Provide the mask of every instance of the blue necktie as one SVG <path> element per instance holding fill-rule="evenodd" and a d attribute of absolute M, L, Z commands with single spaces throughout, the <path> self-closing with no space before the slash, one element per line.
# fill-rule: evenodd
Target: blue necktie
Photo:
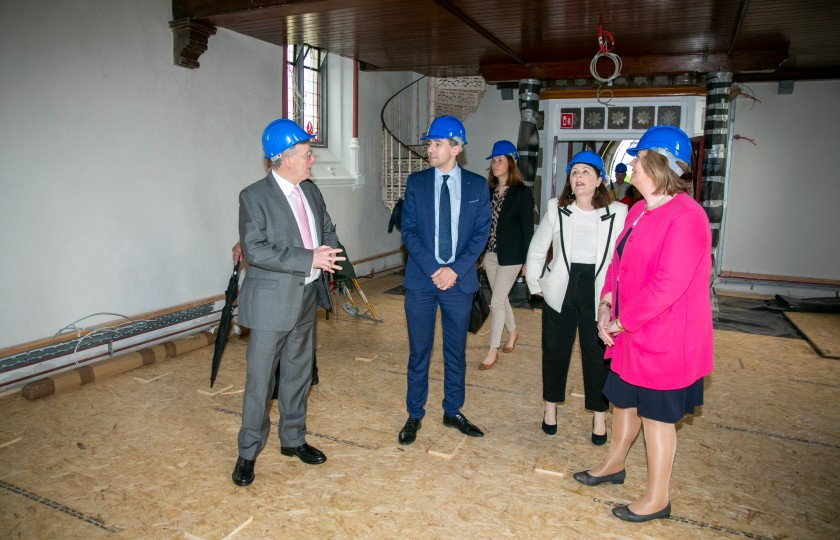
<path fill-rule="evenodd" d="M 440 191 L 439 214 L 439 258 L 445 262 L 451 258 L 452 252 L 451 217 L 451 208 L 450 195 L 447 181 L 450 175 L 442 175 L 443 183 Z"/>

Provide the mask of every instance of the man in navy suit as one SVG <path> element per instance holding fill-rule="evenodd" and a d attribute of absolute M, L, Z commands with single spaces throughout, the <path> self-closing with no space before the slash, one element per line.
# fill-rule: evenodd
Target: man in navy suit
<path fill-rule="evenodd" d="M 458 119 L 451 116 L 441 116 L 434 119 L 422 140 L 428 141 L 428 158 L 432 167 L 408 176 L 402 210 L 401 228 L 402 240 L 409 254 L 404 280 L 406 316 L 410 348 L 407 373 L 407 389 L 406 402 L 408 420 L 398 436 L 398 442 L 404 445 L 413 444 L 425 413 L 424 407 L 428 394 L 428 374 L 438 307 L 440 307 L 443 338 L 444 376 L 443 423 L 471 437 L 483 437 L 482 431 L 470 422 L 460 411 L 465 399 L 465 347 L 473 296 L 479 285 L 476 263 L 487 242 L 491 219 L 487 182 L 483 177 L 459 167 L 455 160 L 467 142 L 463 125 Z"/>

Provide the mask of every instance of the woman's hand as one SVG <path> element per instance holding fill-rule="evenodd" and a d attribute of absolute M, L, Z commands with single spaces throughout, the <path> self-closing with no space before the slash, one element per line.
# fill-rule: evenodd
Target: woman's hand
<path fill-rule="evenodd" d="M 613 319 L 602 329 L 599 325 L 599 335 L 608 346 L 613 346 L 615 336 L 622 332 L 626 331 L 625 330 L 618 319 Z"/>
<path fill-rule="evenodd" d="M 611 318 L 611 314 L 610 307 L 603 304 L 599 306 L 597 316 L 597 326 L 599 330 L 605 329 L 609 323 Z"/>
<path fill-rule="evenodd" d="M 611 319 L 611 308 L 604 304 L 600 304 L 598 310 L 597 327 L 600 338 L 609 346 L 613 346 L 613 342 L 612 337 L 608 331 Z"/>

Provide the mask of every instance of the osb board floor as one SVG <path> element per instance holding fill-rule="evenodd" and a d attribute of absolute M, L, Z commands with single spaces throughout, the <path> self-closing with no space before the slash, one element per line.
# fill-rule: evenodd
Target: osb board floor
<path fill-rule="evenodd" d="M 797 312 L 785 312 L 785 316 L 801 331 L 820 353 L 827 357 L 840 358 L 840 314 Z"/>
<path fill-rule="evenodd" d="M 231 339 L 213 392 L 208 389 L 211 346 L 31 403 L 17 394 L 0 399 L 0 536 L 14 538 L 589 538 L 840 538 L 840 468 L 840 363 L 818 357 L 806 341 L 716 331 L 716 369 L 706 382 L 706 402 L 699 414 L 681 423 L 671 496 L 673 517 L 644 524 L 627 524 L 612 517 L 611 508 L 639 497 L 647 480 L 642 436 L 629 454 L 626 484 L 587 487 L 573 481 L 571 473 L 598 464 L 609 448 L 590 445 L 591 415 L 582 409 L 580 361 L 573 361 L 567 402 L 559 408 L 559 433 L 552 438 L 541 433 L 540 312 L 515 310 L 522 336 L 514 353 L 504 354 L 495 370 L 476 369 L 487 350 L 487 333 L 469 336 L 466 415 L 486 431 L 484 439 L 469 439 L 441 425 L 442 366 L 439 342 L 433 355 L 428 413 L 415 444 L 401 448 L 395 438 L 405 420 L 404 401 L 407 339 L 401 297 L 380 293 L 398 284 L 400 276 L 383 275 L 361 282 L 383 325 L 340 312 L 328 321 L 319 317 L 318 354 L 321 382 L 309 395 L 308 441 L 328 454 L 327 463 L 313 467 L 279 454 L 275 428 L 257 463 L 255 483 L 245 489 L 234 486 L 229 478 L 235 461 L 244 374 L 245 339 Z"/>

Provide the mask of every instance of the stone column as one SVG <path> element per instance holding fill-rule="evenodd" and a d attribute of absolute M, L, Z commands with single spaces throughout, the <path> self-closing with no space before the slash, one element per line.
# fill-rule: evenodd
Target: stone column
<path fill-rule="evenodd" d="M 534 218 L 534 223 L 539 223 L 539 209 L 541 205 L 541 178 L 538 173 L 539 161 L 539 137 L 537 123 L 541 82 L 535 79 L 521 79 L 519 83 L 519 100 L 521 120 L 517 144 L 517 149 L 520 157 L 518 162 L 518 166 L 522 174 L 526 185 L 532 189 L 535 201 Z"/>
<path fill-rule="evenodd" d="M 729 131 L 730 123 L 730 103 L 729 98 L 732 81 L 732 73 L 723 72 L 707 74 L 707 94 L 703 144 L 704 150 L 702 168 L 702 181 L 700 195 L 700 202 L 706 212 L 710 222 L 712 237 L 712 252 L 713 262 L 710 279 L 712 287 L 711 297 L 713 312 L 716 318 L 719 309 L 714 287 L 717 277 L 722 225 L 725 216 L 726 186 L 729 168 L 728 164 L 729 146 L 731 139 Z"/>
<path fill-rule="evenodd" d="M 732 73 L 712 73 L 707 75 L 707 89 L 706 112 L 704 128 L 704 150 L 702 168 L 701 203 L 707 213 L 712 229 L 712 246 L 714 254 L 720 242 L 720 227 L 723 220 L 725 206 L 725 188 L 726 184 L 729 136 L 730 109 L 729 94 L 732 83 Z"/>

